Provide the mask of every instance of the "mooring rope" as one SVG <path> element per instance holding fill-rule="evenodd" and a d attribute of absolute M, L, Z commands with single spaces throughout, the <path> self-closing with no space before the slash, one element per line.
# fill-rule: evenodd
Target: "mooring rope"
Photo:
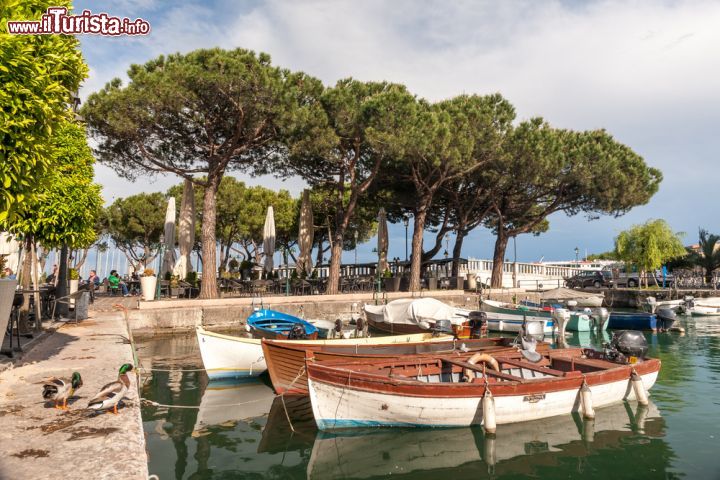
<path fill-rule="evenodd" d="M 140 401 L 155 407 L 169 408 L 192 409 L 196 409 L 200 408 L 200 405 L 175 405 L 163 404 L 150 400 L 146 398 L 141 398 Z M 264 398 L 259 399 L 251 400 L 244 402 L 230 404 L 212 405 L 213 408 L 220 407 L 232 407 L 244 405 L 258 402 L 267 400 Z"/>
<path fill-rule="evenodd" d="M 293 386 L 296 382 L 296 381 L 300 379 L 305 372 L 305 366 L 303 365 L 300 369 L 297 376 L 293 380 L 289 385 L 287 389 L 281 394 L 279 396 L 281 399 L 281 403 L 282 403 L 285 415 L 292 432 L 295 433 L 295 430 L 289 415 L 284 399 L 285 392 L 289 391 Z"/>

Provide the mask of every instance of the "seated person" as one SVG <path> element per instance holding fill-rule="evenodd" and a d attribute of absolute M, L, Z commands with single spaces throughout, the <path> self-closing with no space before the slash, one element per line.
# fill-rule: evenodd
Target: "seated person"
<path fill-rule="evenodd" d="M 108 287 L 112 290 L 119 288 L 121 289 L 123 296 L 127 297 L 129 294 L 128 289 L 126 283 L 121 281 L 118 274 L 116 270 L 112 270 L 108 279 Z"/>
<path fill-rule="evenodd" d="M 90 287 L 91 285 L 93 290 L 94 290 L 98 288 L 100 284 L 100 279 L 97 275 L 95 270 L 90 270 L 90 273 L 88 278 L 86 282 Z"/>

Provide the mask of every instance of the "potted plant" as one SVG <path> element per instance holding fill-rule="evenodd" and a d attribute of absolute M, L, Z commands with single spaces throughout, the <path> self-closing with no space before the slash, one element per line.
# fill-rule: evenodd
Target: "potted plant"
<path fill-rule="evenodd" d="M 231 258 L 228 264 L 230 271 L 233 272 L 237 270 L 240 264 L 236 258 Z"/>
<path fill-rule="evenodd" d="M 175 275 L 171 275 L 170 277 L 169 284 L 171 297 L 179 297 L 180 293 L 181 293 L 179 283 L 179 276 Z"/>
<path fill-rule="evenodd" d="M 157 282 L 157 278 L 155 275 L 155 271 L 151 268 L 146 268 L 141 275 L 140 278 L 142 297 L 144 301 L 151 301 L 155 299 Z"/>
<path fill-rule="evenodd" d="M 68 270 L 69 286 L 69 296 L 78 291 L 79 285 L 79 271 L 73 267 Z M 69 305 L 73 307 L 75 302 L 73 298 L 70 298 Z"/>
<path fill-rule="evenodd" d="M 400 290 L 400 284 L 401 278 L 393 276 L 392 272 L 387 268 L 383 274 L 383 282 L 384 290 L 388 292 L 396 292 Z"/>
<path fill-rule="evenodd" d="M 0 346 L 4 338 L 14 298 L 15 291 L 17 286 L 17 280 L 8 278 L 5 277 L 5 256 L 0 254 Z"/>

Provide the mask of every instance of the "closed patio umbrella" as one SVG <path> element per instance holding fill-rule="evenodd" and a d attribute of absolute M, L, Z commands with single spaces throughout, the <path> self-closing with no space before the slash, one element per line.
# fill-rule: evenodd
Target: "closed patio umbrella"
<path fill-rule="evenodd" d="M 388 238 L 388 230 L 386 214 L 384 208 L 380 208 L 378 215 L 378 243 L 377 247 L 378 253 L 378 270 L 381 276 L 388 268 L 387 258 L 389 241 Z"/>
<path fill-rule="evenodd" d="M 183 195 L 181 203 L 180 212 L 178 223 L 178 233 L 179 257 L 174 268 L 174 274 L 178 276 L 182 279 L 185 279 L 188 272 L 192 270 L 192 264 L 190 260 L 190 256 L 194 242 L 194 231 L 195 227 L 194 220 L 195 215 L 194 198 L 194 191 L 192 182 L 186 179 L 184 182 Z"/>
<path fill-rule="evenodd" d="M 166 250 L 163 257 L 162 270 L 161 274 L 164 276 L 166 272 L 172 272 L 175 264 L 175 252 L 174 248 L 175 238 L 175 201 L 174 197 L 169 197 L 165 220 L 164 235 L 165 246 Z"/>
<path fill-rule="evenodd" d="M 310 276 L 312 268 L 311 254 L 314 236 L 314 221 L 310 197 L 310 191 L 306 189 L 303 192 L 300 215 L 298 244 L 300 250 L 296 269 L 299 275 L 304 270 Z"/>
<path fill-rule="evenodd" d="M 265 256 L 264 263 L 264 268 L 266 272 L 271 273 L 274 266 L 274 262 L 273 255 L 274 257 L 276 234 L 274 216 L 274 211 L 272 206 L 269 206 L 267 212 L 263 232 L 263 252 Z"/>

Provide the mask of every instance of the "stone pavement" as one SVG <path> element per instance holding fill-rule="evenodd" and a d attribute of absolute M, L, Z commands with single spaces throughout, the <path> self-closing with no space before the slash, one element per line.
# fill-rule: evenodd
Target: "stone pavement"
<path fill-rule="evenodd" d="M 131 375 L 132 386 L 118 415 L 106 413 L 95 415 L 85 410 L 88 400 L 94 396 L 104 384 L 116 379 L 119 367 L 124 363 L 134 363 L 123 314 L 118 312 L 94 312 L 89 319 L 76 324 L 67 322 L 28 352 L 14 365 L 0 373 L 0 478 L 57 479 L 61 478 L 124 479 L 147 479 L 147 457 L 135 376 Z M 42 380 L 49 376 L 70 377 L 73 371 L 80 372 L 84 385 L 75 394 L 68 404 L 70 411 L 61 411 L 45 406 L 42 396 Z"/>

